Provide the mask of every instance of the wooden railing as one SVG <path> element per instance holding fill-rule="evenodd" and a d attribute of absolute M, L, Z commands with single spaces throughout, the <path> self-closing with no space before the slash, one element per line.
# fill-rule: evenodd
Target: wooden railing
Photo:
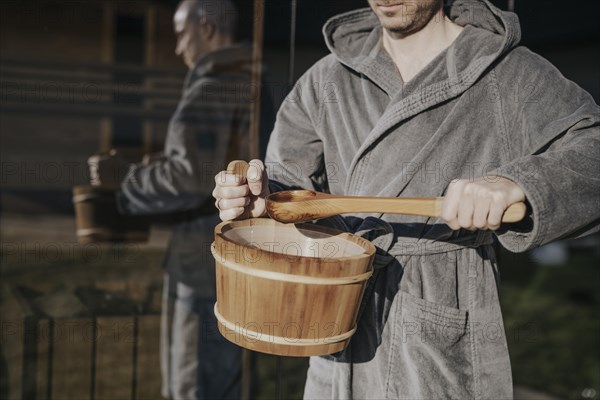
<path fill-rule="evenodd" d="M 2 113 L 33 113 L 37 115 L 45 113 L 97 117 L 132 116 L 148 120 L 164 120 L 169 118 L 176 107 L 181 94 L 181 90 L 184 74 L 183 70 L 151 68 L 130 65 L 73 64 L 38 62 L 18 60 L 0 59 L 0 104 Z M 131 76 L 130 81 L 122 76 Z"/>

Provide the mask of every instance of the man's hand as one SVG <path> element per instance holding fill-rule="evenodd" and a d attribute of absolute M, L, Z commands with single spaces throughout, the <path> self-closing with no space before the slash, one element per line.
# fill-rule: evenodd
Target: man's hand
<path fill-rule="evenodd" d="M 222 171 L 214 177 L 216 185 L 212 195 L 216 200 L 215 204 L 220 212 L 219 216 L 222 221 L 227 221 L 236 219 L 255 218 L 266 215 L 266 208 L 265 197 L 270 194 L 268 182 L 268 177 L 263 163 L 259 160 L 253 160 L 249 162 L 249 166 L 246 177 L 236 175 L 226 171 Z"/>
<path fill-rule="evenodd" d="M 123 181 L 126 177 L 129 170 L 130 165 L 122 155 L 114 149 L 111 149 L 109 154 L 95 155 L 88 158 L 88 164 L 90 175 L 90 185 L 111 189 L 118 189 Z"/>
<path fill-rule="evenodd" d="M 453 230 L 464 228 L 470 230 L 496 230 L 500 227 L 502 217 L 506 209 L 511 205 L 525 200 L 525 195 L 523 191 L 515 182 L 503 177 L 484 177 L 473 180 L 461 179 L 452 181 L 448 188 L 442 207 L 442 217 Z"/>

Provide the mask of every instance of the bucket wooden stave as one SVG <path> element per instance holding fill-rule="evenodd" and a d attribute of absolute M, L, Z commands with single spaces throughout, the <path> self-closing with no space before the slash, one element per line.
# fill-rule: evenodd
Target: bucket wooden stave
<path fill-rule="evenodd" d="M 227 339 L 245 348 L 272 354 L 291 356 L 309 356 L 335 353 L 345 348 L 355 330 L 357 313 L 366 283 L 372 273 L 372 262 L 376 249 L 369 241 L 354 235 L 308 224 L 297 225 L 281 224 L 269 219 L 251 219 L 247 220 L 222 223 L 215 228 L 215 240 L 212 249 L 216 261 L 217 295 L 215 314 L 219 322 L 219 330 Z"/>
<path fill-rule="evenodd" d="M 78 242 L 82 244 L 104 242 L 146 242 L 149 237 L 150 226 L 146 217 L 130 216 L 121 215 L 118 211 L 115 196 L 115 190 L 92 186 L 75 186 L 73 190 L 73 200 L 75 211 Z"/>

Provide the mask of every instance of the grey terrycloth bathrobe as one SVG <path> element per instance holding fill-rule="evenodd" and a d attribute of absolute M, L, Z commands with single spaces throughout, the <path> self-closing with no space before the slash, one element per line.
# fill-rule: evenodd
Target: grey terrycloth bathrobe
<path fill-rule="evenodd" d="M 507 177 L 518 183 L 526 193 L 529 208 L 526 220 L 495 232 L 451 231 L 441 220 L 399 215 L 352 215 L 330 221 L 336 226 L 369 238 L 378 246 L 374 275 L 369 284 L 359 313 L 358 330 L 346 351 L 332 356 L 311 358 L 304 396 L 309 399 L 385 398 L 394 399 L 503 399 L 512 398 L 512 378 L 498 294 L 499 275 L 493 247 L 496 239 L 510 251 L 521 252 L 559 238 L 574 237 L 597 231 L 600 214 L 599 109 L 589 94 L 562 76 L 550 63 L 518 44 L 520 36 L 517 15 L 497 9 L 487 1 L 457 0 L 446 9 L 450 18 L 465 28 L 455 42 L 421 71 L 414 79 L 404 85 L 393 62 L 381 45 L 381 26 L 369 8 L 333 17 L 323 29 L 331 54 L 314 65 L 300 80 L 280 110 L 267 153 L 267 166 L 273 191 L 291 187 L 314 189 L 344 195 L 401 197 L 442 196 L 453 178 L 473 178 L 486 175 Z"/>

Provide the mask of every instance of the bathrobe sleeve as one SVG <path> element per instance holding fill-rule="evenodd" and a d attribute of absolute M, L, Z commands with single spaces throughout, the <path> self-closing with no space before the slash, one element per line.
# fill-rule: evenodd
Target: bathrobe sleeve
<path fill-rule="evenodd" d="M 248 108 L 225 102 L 213 95 L 208 102 L 202 88 L 210 84 L 214 86 L 219 83 L 210 79 L 198 79 L 190 89 L 186 90 L 178 107 L 170 121 L 165 146 L 165 156 L 162 160 L 146 165 L 136 165 L 131 168 L 117 195 L 117 203 L 121 212 L 125 214 L 163 214 L 197 209 L 212 200 L 212 191 L 214 187 L 214 176 L 218 171 L 219 166 L 224 164 L 225 152 L 235 126 L 247 126 Z"/>
<path fill-rule="evenodd" d="M 544 59 L 524 49 L 519 49 L 498 70 L 499 78 L 515 79 L 509 87 L 520 89 L 503 97 L 502 107 L 507 130 L 509 153 L 516 158 L 494 171 L 498 175 L 511 179 L 520 185 L 525 192 L 530 208 L 530 214 L 525 221 L 499 233 L 499 241 L 511 251 L 521 252 L 557 239 L 578 237 L 600 231 L 600 109 L 591 96 L 576 84 L 563 77 L 557 69 Z"/>
<path fill-rule="evenodd" d="M 318 75 L 322 75 L 319 62 L 301 77 L 284 101 L 278 112 L 273 132 L 270 139 L 266 157 L 266 166 L 270 182 L 270 188 L 272 192 L 294 188 L 327 191 L 327 182 L 323 151 L 323 142 L 318 133 L 323 110 L 322 103 L 327 99 L 320 98 L 319 89 L 320 82 L 326 82 Z"/>

